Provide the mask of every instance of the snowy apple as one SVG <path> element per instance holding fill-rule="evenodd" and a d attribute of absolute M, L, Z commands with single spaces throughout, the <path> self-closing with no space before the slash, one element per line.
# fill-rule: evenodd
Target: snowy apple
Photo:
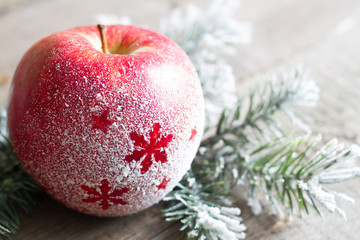
<path fill-rule="evenodd" d="M 160 201 L 177 183 L 189 168 L 198 148 L 202 136 L 204 120 L 204 106 L 201 86 L 193 65 L 181 48 L 168 38 L 151 31 L 132 26 L 115 25 L 106 27 L 94 26 L 80 27 L 53 34 L 44 38 L 32 46 L 22 58 L 14 74 L 8 108 L 8 123 L 10 139 L 14 150 L 22 165 L 32 178 L 51 196 L 68 207 L 89 214 L 100 216 L 120 216 L 140 211 Z"/>

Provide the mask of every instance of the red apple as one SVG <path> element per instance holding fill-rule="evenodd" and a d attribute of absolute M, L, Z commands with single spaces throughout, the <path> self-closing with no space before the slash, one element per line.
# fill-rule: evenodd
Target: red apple
<path fill-rule="evenodd" d="M 158 202 L 172 189 L 190 167 L 202 137 L 204 114 L 203 96 L 199 80 L 192 64 L 182 49 L 169 39 L 151 31 L 132 26 L 115 25 L 103 28 L 103 39 L 100 35 L 101 30 L 95 26 L 81 27 L 54 34 L 44 38 L 30 48 L 19 63 L 13 79 L 8 111 L 8 124 L 11 142 L 15 152 L 23 166 L 38 184 L 52 197 L 69 207 L 85 213 L 101 216 L 117 216 L 133 213 L 144 209 Z"/>

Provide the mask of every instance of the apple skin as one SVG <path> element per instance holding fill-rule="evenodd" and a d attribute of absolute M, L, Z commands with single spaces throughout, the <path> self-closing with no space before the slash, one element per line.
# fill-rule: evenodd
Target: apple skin
<path fill-rule="evenodd" d="M 84 213 L 100 216 L 118 216 L 138 212 L 160 201 L 178 182 L 190 167 L 201 140 L 204 126 L 204 101 L 199 79 L 191 62 L 182 49 L 169 39 L 154 32 L 133 26 L 114 25 L 105 27 L 106 40 L 110 53 L 103 53 L 99 31 L 96 26 L 81 27 L 50 35 L 36 43 L 25 53 L 16 70 L 12 81 L 8 110 L 9 137 L 15 153 L 26 171 L 49 195 L 66 206 Z"/>

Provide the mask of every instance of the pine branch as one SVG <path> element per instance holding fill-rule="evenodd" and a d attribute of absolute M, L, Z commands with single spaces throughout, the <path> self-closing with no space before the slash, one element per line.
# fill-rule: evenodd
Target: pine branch
<path fill-rule="evenodd" d="M 249 23 L 242 23 L 237 21 L 233 18 L 239 7 L 239 2 L 234 0 L 213 0 L 204 11 L 201 10 L 193 4 L 189 4 L 184 12 L 178 8 L 172 11 L 169 17 L 161 22 L 160 27 L 160 31 L 178 43 L 182 48 L 195 62 L 200 61 L 213 62 L 219 59 L 225 54 L 232 54 L 236 51 L 234 45 L 241 43 L 249 43 L 251 39 L 251 28 Z"/>
<path fill-rule="evenodd" d="M 257 88 L 249 94 L 247 102 L 242 102 L 232 112 L 224 111 L 219 120 L 216 130 L 207 133 L 207 137 L 202 142 L 192 166 L 191 174 L 184 178 L 179 189 L 172 192 L 166 199 L 171 201 L 178 206 L 174 209 L 170 207 L 166 211 L 167 220 L 181 220 L 189 235 L 197 233 L 196 237 L 201 237 L 200 233 L 207 232 L 218 233 L 208 239 L 226 239 L 214 228 L 206 228 L 196 222 L 202 222 L 201 215 L 202 210 L 193 206 L 196 201 L 202 206 L 203 202 L 210 206 L 220 208 L 232 203 L 231 192 L 237 185 L 241 184 L 247 186 L 249 203 L 256 214 L 261 210 L 261 204 L 257 193 L 262 193 L 277 212 L 282 216 L 284 209 L 288 216 L 292 216 L 297 208 L 299 214 L 309 213 L 311 208 L 321 215 L 320 204 L 332 212 L 336 212 L 345 217 L 345 213 L 336 205 L 335 197 L 352 203 L 351 198 L 341 193 L 337 193 L 326 189 L 322 185 L 351 179 L 360 176 L 360 168 L 331 170 L 337 165 L 343 164 L 346 160 L 358 157 L 360 152 L 356 146 L 346 149 L 335 141 L 330 141 L 318 150 L 319 137 L 296 137 L 280 125 L 281 121 L 277 118 L 280 112 L 287 115 L 292 122 L 302 129 L 309 130 L 293 109 L 294 105 L 314 106 L 318 97 L 318 87 L 298 69 L 278 76 L 268 81 L 263 89 Z M 180 201 L 176 194 L 182 194 Z M 177 218 L 169 218 L 173 213 Z M 231 229 L 226 229 L 234 234 Z"/>
<path fill-rule="evenodd" d="M 13 234 L 16 233 L 20 225 L 20 220 L 18 214 L 18 210 L 21 209 L 27 213 L 31 213 L 32 208 L 36 201 L 36 195 L 40 192 L 40 188 L 38 186 L 27 174 L 21 166 L 16 157 L 13 151 L 10 143 L 7 137 L 6 117 L 4 109 L 0 116 L 0 236 L 9 237 Z"/>
<path fill-rule="evenodd" d="M 286 145 L 291 145 L 290 138 L 286 138 L 286 131 L 277 118 L 280 113 L 287 115 L 289 111 L 293 111 L 292 106 L 299 105 L 314 106 L 317 100 L 318 89 L 312 80 L 298 69 L 285 73 L 281 74 L 269 80 L 265 83 L 263 88 L 257 88 L 250 92 L 246 103 L 244 100 L 234 111 L 224 111 L 219 120 L 215 133 L 205 138 L 202 142 L 198 153 L 192 167 L 196 179 L 202 179 L 201 184 L 220 181 L 226 182 L 228 186 L 223 186 L 229 193 L 238 183 L 239 179 L 244 177 L 243 173 L 251 170 L 247 164 L 253 154 L 277 147 L 275 143 Z M 289 119 L 302 128 L 306 125 L 294 113 Z M 302 101 L 306 99 L 309 101 Z"/>
<path fill-rule="evenodd" d="M 224 61 L 224 57 L 236 54 L 236 45 L 249 43 L 251 39 L 251 27 L 249 23 L 245 22 L 240 22 L 234 19 L 234 15 L 239 7 L 239 1 L 233 0 L 212 0 L 209 5 L 205 10 L 200 9 L 194 5 L 189 4 L 185 10 L 178 8 L 174 9 L 168 18 L 162 20 L 159 31 L 179 44 L 191 59 L 198 73 L 202 86 L 205 99 L 205 107 L 208 127 L 213 127 L 216 123 L 218 117 L 224 109 L 230 109 L 236 106 L 238 99 L 235 92 L 236 86 L 236 81 L 231 66 Z"/>
<path fill-rule="evenodd" d="M 203 183 L 221 181 L 228 183 L 222 187 L 228 188 L 229 193 L 239 182 L 247 183 L 249 202 L 255 211 L 259 213 L 259 204 L 256 194 L 257 189 L 261 191 L 274 207 L 282 215 L 281 209 L 288 209 L 288 215 L 293 215 L 294 205 L 298 203 L 300 215 L 304 211 L 308 213 L 308 205 L 320 213 L 319 209 L 315 203 L 317 200 L 330 211 L 336 211 L 345 217 L 343 211 L 336 206 L 335 196 L 342 196 L 349 200 L 347 196 L 335 193 L 329 194 L 330 191 L 323 188 L 318 184 L 335 182 L 348 180 L 359 176 L 359 168 L 337 170 L 327 173 L 328 169 L 338 162 L 344 163 L 348 158 L 355 158 L 359 156 L 358 147 L 354 146 L 346 150 L 343 145 L 333 141 L 326 144 L 313 156 L 308 156 L 308 153 L 316 151 L 315 145 L 317 137 L 312 138 L 308 136 L 297 138 L 289 134 L 276 118 L 278 113 L 283 112 L 298 126 L 303 129 L 309 129 L 296 115 L 292 105 L 314 106 L 318 97 L 318 89 L 313 82 L 298 70 L 295 70 L 277 77 L 268 82 L 263 90 L 256 90 L 250 93 L 247 108 L 242 110 L 241 104 L 232 114 L 224 112 L 218 123 L 216 133 L 205 139 L 201 144 L 202 154 L 198 154 L 194 164 L 194 170 L 207 167 L 207 170 L 196 171 L 197 179 L 202 179 Z M 241 112 L 245 112 L 243 118 Z"/>
<path fill-rule="evenodd" d="M 333 170 L 330 171 L 335 164 L 343 164 L 349 159 L 353 159 L 359 156 L 358 150 L 354 147 L 347 149 L 335 140 L 330 141 L 321 148 L 316 153 L 312 154 L 320 138 L 303 137 L 292 140 L 278 141 L 274 142 L 270 148 L 262 147 L 253 151 L 249 156 L 250 160 L 244 165 L 242 178 L 246 179 L 248 185 L 248 197 L 254 208 L 260 205 L 255 202 L 257 202 L 256 190 L 260 190 L 276 211 L 282 216 L 284 209 L 289 217 L 294 214 L 296 207 L 300 216 L 304 212 L 308 214 L 311 207 L 322 216 L 319 206 L 319 203 L 331 212 L 335 211 L 345 218 L 345 213 L 336 204 L 335 198 L 337 197 L 348 202 L 352 202 L 351 198 L 341 194 L 326 189 L 320 184 L 345 181 L 360 176 L 360 168 Z"/>
<path fill-rule="evenodd" d="M 180 220 L 183 225 L 180 229 L 180 231 L 187 230 L 187 238 L 208 239 L 245 239 L 245 232 L 246 227 L 241 223 L 242 219 L 239 217 L 241 212 L 239 208 L 229 207 L 217 204 L 215 201 L 209 201 L 210 195 L 210 189 L 216 187 L 220 187 L 215 184 L 199 191 L 194 191 L 194 188 L 191 189 L 179 184 L 178 189 L 171 192 L 164 200 L 167 201 L 177 201 L 179 203 L 164 210 L 164 214 L 167 221 Z"/>

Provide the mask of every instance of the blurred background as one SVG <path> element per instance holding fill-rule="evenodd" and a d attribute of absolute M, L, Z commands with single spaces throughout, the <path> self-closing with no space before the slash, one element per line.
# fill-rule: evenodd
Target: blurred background
<path fill-rule="evenodd" d="M 359 94 L 360 81 L 355 80 L 360 76 L 360 69 L 358 65 L 360 58 L 360 13 L 360 3 L 355 0 L 334 0 L 330 2 L 323 0 L 278 0 L 269 2 L 265 0 L 242 0 L 242 5 L 235 18 L 242 21 L 250 21 L 253 27 L 252 43 L 248 45 L 239 45 L 237 53 L 229 58 L 238 82 L 244 82 L 238 85 L 240 94 L 256 78 L 280 68 L 302 64 L 307 71 L 314 77 L 321 88 L 327 87 L 326 94 L 322 91 L 322 103 L 333 105 L 340 101 L 355 106 L 359 99 Z M 160 19 L 167 17 L 173 8 L 187 6 L 190 2 L 204 9 L 210 2 L 205 0 L 150 0 L 146 1 L 138 0 L 127 1 L 121 0 L 88 1 L 80 0 L 0 0 L 0 104 L 5 105 L 10 80 L 18 62 L 26 50 L 39 39 L 52 33 L 79 26 L 97 23 L 96 18 L 97 14 L 108 14 L 120 17 L 126 16 L 130 18 L 133 24 L 146 27 L 158 31 Z M 351 116 L 348 109 L 342 106 L 326 111 L 332 111 L 334 117 L 330 117 L 325 114 L 319 114 L 317 121 L 321 121 L 319 128 L 325 133 L 329 131 L 328 125 L 336 122 L 337 130 L 331 129 L 331 133 L 339 137 L 343 136 L 359 142 L 357 138 L 360 133 L 357 126 L 356 116 Z"/>
<path fill-rule="evenodd" d="M 355 143 L 360 144 L 360 1 L 356 0 L 243 0 L 242 5 L 235 17 L 237 20 L 251 22 L 253 29 L 251 44 L 238 45 L 236 54 L 228 57 L 228 61 L 233 67 L 237 83 L 237 91 L 241 95 L 271 73 L 301 64 L 317 82 L 321 91 L 321 98 L 317 107 L 306 111 L 311 116 L 310 123 L 315 131 L 322 133 L 325 141 L 335 137 L 348 144 Z M 130 0 L 115 0 L 89 1 L 83 0 L 0 0 L 0 107 L 5 106 L 11 79 L 17 64 L 24 53 L 32 44 L 49 34 L 78 26 L 96 24 L 96 14 L 111 14 L 119 17 L 128 16 L 134 25 L 142 26 L 157 31 L 161 19 L 168 16 L 171 10 L 177 7 L 182 8 L 191 2 L 204 9 L 210 2 L 206 0 Z M 168 234 L 153 235 L 153 239 L 166 239 L 170 236 L 177 235 L 177 225 L 164 223 L 160 215 L 161 206 L 156 206 L 135 218 L 127 217 L 120 220 L 101 220 L 74 213 L 45 197 L 33 218 L 24 216 L 24 224 L 15 239 L 124 239 L 122 233 L 126 232 L 128 239 L 146 239 L 140 236 L 150 236 L 142 232 L 158 229 Z M 245 202 L 238 200 L 243 212 L 244 224 L 248 226 L 247 239 L 355 239 L 360 225 L 360 192 L 357 180 L 341 185 L 342 190 L 357 200 L 356 206 L 343 206 L 348 215 L 348 222 L 333 214 L 324 220 L 314 214 L 304 219 L 291 222 L 277 221 L 277 217 L 265 213 L 258 216 L 252 215 Z M 148 221 L 140 230 L 135 225 L 140 221 Z M 45 212 L 52 208 L 51 216 Z M 77 227 L 79 231 L 70 230 Z M 93 226 L 99 226 L 96 231 Z"/>

